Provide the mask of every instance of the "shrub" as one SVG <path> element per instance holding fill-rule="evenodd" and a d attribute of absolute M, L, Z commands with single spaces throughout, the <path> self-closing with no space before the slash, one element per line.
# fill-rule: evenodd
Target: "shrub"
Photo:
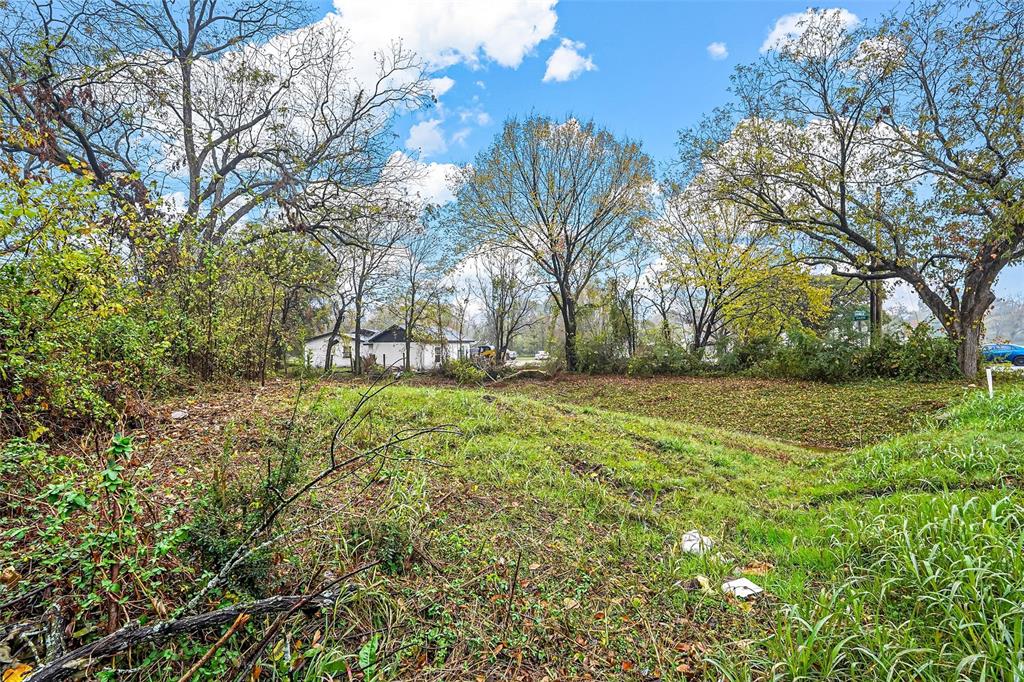
<path fill-rule="evenodd" d="M 624 352 L 623 343 L 613 335 L 609 333 L 603 333 L 595 336 L 577 341 L 577 348 L 579 371 L 587 373 L 606 374 L 617 374 L 626 373 L 628 360 Z"/>
<path fill-rule="evenodd" d="M 960 374 L 957 361 L 955 344 L 946 337 L 934 335 L 926 324 L 919 324 L 912 328 L 906 340 L 902 345 L 898 354 L 899 375 L 904 378 L 922 381 L 946 379 L 956 377 Z"/>
<path fill-rule="evenodd" d="M 757 362 L 749 369 L 754 375 L 828 382 L 839 382 L 859 379 L 894 378 L 918 381 L 928 381 L 955 378 L 958 374 L 955 345 L 946 338 L 933 335 L 927 325 L 919 325 L 910 332 L 905 342 L 890 336 L 884 336 L 873 346 L 862 346 L 849 338 L 823 339 L 800 327 L 787 333 L 786 343 L 777 346 L 770 356 Z M 743 348 L 741 358 L 756 357 L 756 353 Z M 742 368 L 743 360 L 732 360 L 730 365 Z"/>
<path fill-rule="evenodd" d="M 474 385 L 482 383 L 488 376 L 485 371 L 475 365 L 468 359 L 458 359 L 447 362 L 442 369 L 443 375 L 456 380 L 457 383 L 464 385 Z"/>
<path fill-rule="evenodd" d="M 278 505 L 285 492 L 299 480 L 302 457 L 297 441 L 291 438 L 274 444 L 276 451 L 273 456 L 268 454 L 265 469 L 260 467 L 260 476 L 232 476 L 231 472 L 238 466 L 234 461 L 234 440 L 229 434 L 211 478 L 196 503 L 193 519 L 189 526 L 189 547 L 197 553 L 203 569 L 215 572 L 223 566 L 243 543 L 252 529 L 265 521 L 266 515 Z M 230 575 L 231 586 L 259 596 L 269 591 L 274 548 L 268 547 L 255 552 Z"/>
<path fill-rule="evenodd" d="M 831 382 L 840 381 L 852 378 L 856 348 L 847 341 L 824 341 L 808 329 L 796 328 L 787 333 L 787 342 L 776 347 L 770 357 L 758 361 L 751 369 L 752 373 L 763 376 Z"/>
<path fill-rule="evenodd" d="M 778 338 L 771 336 L 757 336 L 730 344 L 725 342 L 719 343 L 717 348 L 718 368 L 726 372 L 735 372 L 747 370 L 758 364 L 769 360 L 779 350 L 780 344 Z"/>
<path fill-rule="evenodd" d="M 630 359 L 627 365 L 627 373 L 636 376 L 650 376 L 659 374 L 678 375 L 692 375 L 702 373 L 705 369 L 702 354 L 698 352 L 693 352 L 683 346 L 662 340 L 649 349 L 642 352 Z"/>

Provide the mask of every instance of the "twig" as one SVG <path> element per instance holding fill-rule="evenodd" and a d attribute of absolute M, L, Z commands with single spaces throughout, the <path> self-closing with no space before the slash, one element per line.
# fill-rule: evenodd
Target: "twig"
<path fill-rule="evenodd" d="M 508 628 L 516 590 L 522 557 L 522 549 L 520 549 L 518 553 L 512 582 L 510 586 L 510 590 L 507 609 L 503 627 L 503 632 L 502 637 L 504 640 Z"/>
<path fill-rule="evenodd" d="M 279 630 L 286 620 L 297 611 L 303 608 L 306 602 L 300 601 L 286 612 L 279 616 L 266 632 L 259 642 L 248 651 L 239 664 L 239 671 L 235 679 L 236 681 L 244 679 L 245 675 L 253 668 L 259 656 Z M 329 590 L 342 581 L 354 576 L 382 563 L 383 559 L 363 565 L 325 584 L 317 591 L 307 595 L 307 601 L 316 595 Z"/>
<path fill-rule="evenodd" d="M 249 613 L 240 613 L 230 627 L 198 661 L 187 671 L 179 678 L 178 682 L 188 682 L 212 657 L 216 651 L 220 649 L 237 630 L 248 622 L 251 617 Z"/>

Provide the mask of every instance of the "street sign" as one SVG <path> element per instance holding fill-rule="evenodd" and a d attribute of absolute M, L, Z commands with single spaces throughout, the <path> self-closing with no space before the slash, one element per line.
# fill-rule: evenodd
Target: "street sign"
<path fill-rule="evenodd" d="M 868 311 L 860 310 L 854 310 L 852 317 L 854 321 L 865 321 L 869 319 L 869 315 Z"/>

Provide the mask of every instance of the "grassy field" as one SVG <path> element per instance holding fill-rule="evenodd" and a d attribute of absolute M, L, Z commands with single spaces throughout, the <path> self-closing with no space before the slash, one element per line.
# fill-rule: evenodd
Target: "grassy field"
<path fill-rule="evenodd" d="M 877 418 L 875 430 L 837 433 L 834 413 L 854 388 L 706 379 L 696 384 L 704 400 L 686 394 L 684 380 L 633 381 L 582 378 L 492 390 L 417 385 L 389 387 L 365 407 L 345 441 L 356 450 L 381 443 L 400 430 L 446 427 L 386 450 L 375 476 L 317 491 L 282 522 L 290 541 L 244 570 L 218 600 L 230 601 L 303 588 L 303 582 L 380 561 L 356 579 L 356 588 L 337 610 L 283 631 L 262 664 L 261 680 L 850 680 L 1019 680 L 1024 674 L 1024 517 L 1019 510 L 1024 459 L 1024 391 L 1004 391 L 995 401 L 953 385 L 869 384 Z M 202 569 L 245 521 L 231 509 L 259 503 L 268 459 L 296 454 L 295 482 L 321 467 L 333 427 L 355 406 L 365 386 L 350 383 L 310 385 L 295 403 L 293 383 L 200 394 L 161 409 L 155 424 L 136 434 L 137 458 L 155 486 L 145 497 L 156 510 L 184 503 L 186 535 L 173 566 L 161 558 L 158 571 L 167 600 L 201 580 Z M 221 680 L 269 623 L 251 622 L 192 679 Z M 130 679 L 170 681 L 210 646 L 216 635 L 164 650 L 164 666 Z M 765 588 L 760 597 L 746 602 L 722 594 L 722 582 L 743 575 Z M 681 551 L 680 538 L 693 528 L 716 540 L 713 552 L 697 557 Z M 757 416 L 727 429 L 693 422 L 728 423 L 757 404 Z M 841 417 L 847 425 L 871 412 L 866 406 Z M 853 438 L 875 444 L 851 450 L 836 449 Z M 171 409 L 187 408 L 186 419 L 169 419 Z M 801 415 L 803 425 L 792 429 L 786 415 Z"/>
<path fill-rule="evenodd" d="M 642 378 L 566 375 L 550 381 L 532 381 L 509 384 L 507 388 L 535 398 L 585 405 L 751 433 L 816 448 L 839 449 L 865 445 L 912 429 L 920 418 L 940 410 L 972 390 L 963 382 L 945 382 L 922 384 L 894 381 L 876 381 L 834 385 L 811 382 L 736 378 L 670 377 Z"/>
<path fill-rule="evenodd" d="M 1018 394 L 991 404 L 978 394 L 938 424 L 853 453 L 821 452 L 751 435 L 592 407 L 469 390 L 396 388 L 382 395 L 361 435 L 369 443 L 400 427 L 456 424 L 463 435 L 432 437 L 411 446 L 408 455 L 432 461 L 392 469 L 385 499 L 370 536 L 387 547 L 409 547 L 407 567 L 386 583 L 389 640 L 382 646 L 388 674 L 399 678 L 556 679 L 1009 679 L 1024 672 L 1021 599 L 1024 589 L 1019 488 L 1024 440 L 1024 399 Z M 746 603 L 722 596 L 721 582 L 743 574 L 766 588 L 765 597 Z M 695 528 L 719 542 L 711 556 L 695 557 L 680 552 L 679 538 Z M 353 389 L 331 390 L 318 409 L 319 418 L 335 418 L 356 398 Z"/>

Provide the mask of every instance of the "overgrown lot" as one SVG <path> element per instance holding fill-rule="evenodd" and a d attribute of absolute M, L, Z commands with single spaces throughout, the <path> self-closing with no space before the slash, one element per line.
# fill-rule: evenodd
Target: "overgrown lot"
<path fill-rule="evenodd" d="M 392 449 L 375 476 L 320 490 L 284 521 L 296 534 L 211 597 L 215 603 L 241 602 L 270 593 L 301 591 L 312 575 L 335 575 L 372 561 L 380 563 L 353 579 L 355 589 L 337 608 L 308 619 L 296 618 L 274 636 L 259 669 L 264 679 L 347 679 L 819 679 L 1011 679 L 1022 674 L 1023 531 L 1019 512 L 1024 424 L 1024 395 L 1012 392 L 992 402 L 978 393 L 906 435 L 852 452 L 822 451 L 745 433 L 645 416 L 620 397 L 621 412 L 507 392 L 395 386 L 376 396 L 351 434 L 352 445 L 376 444 L 399 430 L 450 425 L 459 432 L 429 434 Z M 179 603 L 203 578 L 216 547 L 207 524 L 211 500 L 240 525 L 247 523 L 238 492 L 261 480 L 265 457 L 277 452 L 293 410 L 286 385 L 260 393 L 212 395 L 192 402 L 186 419 L 161 421 L 137 452 L 159 475 L 146 478 L 147 500 L 181 500 L 175 561 L 161 558 L 122 564 L 146 574 L 121 579 L 124 615 L 160 618 L 160 610 L 136 595 L 133 578 L 144 577 L 151 597 Z M 13 514 L 18 487 L 32 461 L 9 462 L 3 489 L 6 550 L 22 581 L 0 593 L 1 602 L 50 582 L 52 590 L 80 600 L 82 619 L 92 608 L 89 584 L 101 603 L 110 584 L 76 575 L 91 560 L 67 553 L 56 563 L 16 537 L 27 517 Z M 293 441 L 302 453 L 292 486 L 318 468 L 331 427 L 359 400 L 360 385 L 324 385 L 307 390 L 294 413 Z M 174 680 L 216 640 L 224 629 L 118 659 L 111 667 L 125 669 L 149 660 L 150 668 L 115 679 Z M 246 649 L 269 627 L 272 619 L 254 617 L 193 679 L 229 679 Z M 722 581 L 743 574 L 766 589 L 756 601 L 738 601 L 721 594 Z M 680 536 L 695 528 L 717 541 L 714 551 L 700 558 L 681 552 Z M 300 532 L 301 523 L 324 509 L 333 511 L 327 522 Z M 53 483 L 80 481 L 81 473 L 57 467 Z M 98 636 L 69 631 L 69 645 Z M 80 527 L 90 511 L 72 510 Z M 230 543 L 231 527 L 220 527 L 221 538 Z M 835 445 L 815 435 L 811 444 Z"/>

